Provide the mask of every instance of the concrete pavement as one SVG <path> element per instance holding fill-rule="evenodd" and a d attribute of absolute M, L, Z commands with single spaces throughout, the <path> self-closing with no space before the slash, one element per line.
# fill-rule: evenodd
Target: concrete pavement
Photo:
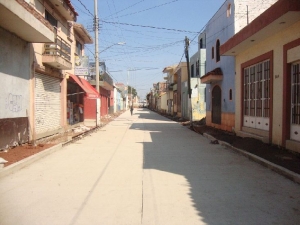
<path fill-rule="evenodd" d="M 117 225 L 128 224 L 159 224 L 163 225 L 174 224 L 280 224 L 300 224 L 300 186 L 262 166 L 222 146 L 210 144 L 209 140 L 172 121 L 146 109 L 136 109 L 131 117 L 129 110 L 97 132 L 65 147 L 33 163 L 26 167 L 0 179 L 0 225 L 25 224 L 65 225 L 78 224 L 113 224 Z"/>

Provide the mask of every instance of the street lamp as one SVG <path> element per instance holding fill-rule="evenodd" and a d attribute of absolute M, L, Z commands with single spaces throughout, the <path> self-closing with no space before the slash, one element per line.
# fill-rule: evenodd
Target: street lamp
<path fill-rule="evenodd" d="M 96 77 L 96 89 L 98 93 L 100 93 L 99 76 L 99 63 L 98 52 L 95 56 L 95 61 Z M 124 45 L 127 43 L 123 42 L 117 42 L 119 43 L 115 43 L 109 46 L 103 50 L 99 52 L 99 54 L 116 45 Z"/>
<path fill-rule="evenodd" d="M 104 49 L 105 50 L 100 51 L 100 53 L 101 53 L 112 47 L 116 45 L 124 45 L 127 43 L 123 42 L 120 42 L 113 44 Z"/>

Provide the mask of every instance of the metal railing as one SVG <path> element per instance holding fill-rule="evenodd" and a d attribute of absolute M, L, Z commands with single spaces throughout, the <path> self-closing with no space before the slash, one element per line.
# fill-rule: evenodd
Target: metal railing
<path fill-rule="evenodd" d="M 71 62 L 71 45 L 68 43 L 63 39 L 60 36 L 56 35 L 55 42 L 50 44 L 48 43 L 44 45 L 44 51 L 43 55 L 55 56 L 59 56 L 70 62 Z"/>

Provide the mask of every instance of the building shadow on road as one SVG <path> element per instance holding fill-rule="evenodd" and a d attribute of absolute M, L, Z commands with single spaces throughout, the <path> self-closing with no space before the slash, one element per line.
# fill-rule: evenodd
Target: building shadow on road
<path fill-rule="evenodd" d="M 210 141 L 190 130 L 153 112 L 143 109 L 136 112 L 140 119 L 144 119 L 144 123 L 133 123 L 130 129 L 144 130 L 149 132 L 149 136 L 148 141 L 143 142 L 144 159 L 143 168 L 147 173 L 151 173 L 149 184 L 153 185 L 152 189 L 161 188 L 169 188 L 169 194 L 162 196 L 157 195 L 153 192 L 152 197 L 159 200 L 155 204 L 159 202 L 166 202 L 160 198 L 179 198 L 171 201 L 184 209 L 190 203 L 198 215 L 199 224 L 208 224 L 212 225 L 227 224 L 268 224 L 277 223 L 281 221 L 286 223 L 290 217 L 296 216 L 292 210 L 287 210 L 285 215 L 278 216 L 281 200 L 280 193 L 270 193 L 270 190 L 277 185 L 280 191 L 282 184 L 275 182 L 278 178 L 277 174 L 271 174 L 265 168 L 255 164 L 247 159 L 226 149 L 222 146 L 210 144 Z M 164 180 L 159 184 L 155 179 L 159 176 L 162 178 L 170 178 L 170 180 Z M 184 192 L 174 196 L 170 193 L 175 190 L 181 190 Z M 173 177 L 179 175 L 182 179 L 178 182 L 174 181 Z M 298 208 L 297 203 L 294 201 L 290 203 L 291 207 Z M 165 206 L 153 206 L 153 208 L 160 208 Z M 170 211 L 175 207 L 170 205 Z M 252 171 L 246 170 L 251 166 Z M 185 191 L 186 198 L 182 195 Z M 176 218 L 176 214 L 172 217 Z M 159 187 L 161 185 L 165 187 Z"/>

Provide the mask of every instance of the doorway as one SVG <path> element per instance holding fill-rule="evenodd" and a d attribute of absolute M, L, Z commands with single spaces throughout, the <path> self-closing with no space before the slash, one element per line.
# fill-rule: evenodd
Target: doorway
<path fill-rule="evenodd" d="M 219 86 L 215 86 L 212 91 L 212 123 L 219 124 L 221 124 L 221 88 Z"/>

